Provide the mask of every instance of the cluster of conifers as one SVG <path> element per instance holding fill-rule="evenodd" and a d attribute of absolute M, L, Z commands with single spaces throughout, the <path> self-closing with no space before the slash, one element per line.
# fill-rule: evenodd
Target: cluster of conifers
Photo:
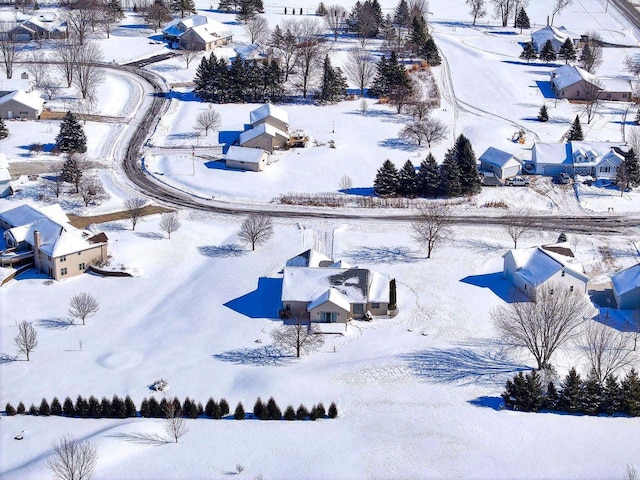
<path fill-rule="evenodd" d="M 159 401 L 154 397 L 142 399 L 139 411 L 129 395 L 122 399 L 116 395 L 111 399 L 104 397 L 99 401 L 94 395 L 86 398 L 79 395 L 74 403 L 68 396 L 61 405 L 58 398 L 54 397 L 50 404 L 44 397 L 38 407 L 33 404 L 27 409 L 21 401 L 16 408 L 10 403 L 6 403 L 5 412 L 8 417 L 18 414 L 25 414 L 37 416 L 61 416 L 81 418 L 123 418 L 140 416 L 146 418 L 165 418 L 169 415 L 176 415 L 188 418 L 202 418 L 221 419 L 230 414 L 229 403 L 223 398 L 217 401 L 210 397 L 203 408 L 202 402 L 197 402 L 187 397 L 181 402 L 176 396 L 172 399 L 163 398 Z M 292 405 L 287 406 L 283 414 L 273 397 L 264 403 L 259 396 L 254 405 L 253 414 L 248 416 L 241 401 L 237 404 L 233 416 L 237 420 L 248 418 L 255 418 L 263 420 L 303 420 L 307 419 L 314 420 L 321 418 L 336 418 L 338 414 L 337 406 L 333 401 L 327 410 L 322 403 L 314 404 L 311 409 L 301 404 L 296 410 Z"/>

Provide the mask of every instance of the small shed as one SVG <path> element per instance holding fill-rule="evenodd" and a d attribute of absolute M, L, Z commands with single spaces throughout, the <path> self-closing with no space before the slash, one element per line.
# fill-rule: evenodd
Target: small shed
<path fill-rule="evenodd" d="M 619 309 L 640 309 L 640 263 L 615 274 L 611 277 L 613 288 L 613 293 Z"/>
<path fill-rule="evenodd" d="M 515 155 L 490 146 L 479 158 L 480 164 L 480 171 L 491 172 L 498 178 L 502 180 L 518 175 L 521 171 L 522 163 Z"/>
<path fill-rule="evenodd" d="M 268 156 L 269 156 L 268 152 L 258 148 L 248 148 L 235 146 L 231 146 L 225 156 L 226 168 L 253 171 L 257 172 L 263 170 L 264 166 L 267 165 Z"/>

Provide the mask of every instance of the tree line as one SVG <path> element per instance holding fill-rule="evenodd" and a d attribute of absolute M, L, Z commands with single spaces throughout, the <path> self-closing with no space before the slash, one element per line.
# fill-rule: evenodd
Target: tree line
<path fill-rule="evenodd" d="M 386 160 L 378 170 L 374 182 L 374 192 L 380 196 L 434 197 L 438 196 L 453 197 L 478 194 L 481 189 L 481 182 L 477 170 L 476 157 L 470 142 L 462 133 L 457 139 L 453 147 L 448 150 L 441 165 L 437 164 L 434 156 L 430 152 L 421 163 L 418 172 L 409 159 L 399 171 L 390 160 Z"/>

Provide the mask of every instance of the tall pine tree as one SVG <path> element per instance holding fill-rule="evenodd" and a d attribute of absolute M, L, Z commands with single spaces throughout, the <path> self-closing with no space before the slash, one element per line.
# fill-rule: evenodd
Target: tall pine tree
<path fill-rule="evenodd" d="M 439 169 L 434 156 L 430 152 L 420 165 L 416 180 L 417 188 L 417 194 L 422 197 L 433 197 L 437 196 L 440 189 L 440 184 Z"/>
<path fill-rule="evenodd" d="M 551 40 L 547 40 L 543 46 L 542 50 L 540 51 L 539 58 L 546 63 L 548 63 L 556 60 L 557 56 Z"/>
<path fill-rule="evenodd" d="M 374 192 L 379 196 L 392 196 L 397 194 L 398 190 L 398 171 L 394 164 L 390 160 L 386 160 L 378 170 L 374 182 Z"/>
<path fill-rule="evenodd" d="M 347 94 L 347 82 L 340 68 L 336 68 L 332 67 L 331 62 L 328 55 L 326 55 L 324 60 L 323 69 L 323 75 L 320 92 L 319 92 L 318 97 L 321 102 L 328 103 L 334 103 L 345 98 Z"/>
<path fill-rule="evenodd" d="M 414 197 L 417 192 L 417 177 L 414 164 L 408 159 L 398 173 L 398 194 L 407 197 Z"/>
<path fill-rule="evenodd" d="M 577 57 L 577 53 L 575 47 L 571 38 L 567 38 L 560 48 L 558 52 L 558 58 L 565 60 L 565 64 L 571 61 L 575 61 Z"/>
<path fill-rule="evenodd" d="M 60 131 L 55 140 L 57 149 L 63 153 L 85 153 L 87 149 L 86 144 L 87 139 L 82 126 L 72 112 L 68 110 L 61 124 Z"/>
<path fill-rule="evenodd" d="M 451 197 L 460 196 L 462 193 L 461 176 L 458 164 L 455 158 L 453 149 L 449 149 L 446 153 L 443 161 L 439 168 L 440 176 L 440 191 L 442 195 Z"/>
<path fill-rule="evenodd" d="M 520 58 L 526 60 L 528 64 L 530 61 L 538 58 L 538 55 L 532 43 L 531 42 L 527 42 L 524 46 L 523 48 L 523 52 L 520 54 Z"/>
<path fill-rule="evenodd" d="M 453 148 L 454 157 L 458 165 L 460 176 L 461 194 L 474 195 L 480 193 L 481 189 L 481 181 L 478 173 L 476 157 L 471 144 L 467 137 L 462 134 L 460 134 Z"/>
<path fill-rule="evenodd" d="M 174 13 L 179 14 L 182 19 L 187 15 L 196 13 L 196 9 L 193 0 L 170 0 L 170 10 Z"/>
<path fill-rule="evenodd" d="M 583 411 L 584 405 L 584 395 L 583 382 L 580 376 L 574 368 L 572 368 L 565 378 L 562 384 L 557 405 L 558 409 L 565 412 L 574 413 Z"/>
<path fill-rule="evenodd" d="M 520 28 L 520 32 L 522 35 L 522 29 L 530 29 L 530 21 L 528 16 L 526 12 L 522 6 L 518 11 L 515 17 L 514 26 L 516 28 Z"/>
<path fill-rule="evenodd" d="M 629 151 L 623 154 L 623 163 L 618 167 L 616 177 L 621 194 L 627 189 L 632 187 L 636 187 L 640 185 L 640 163 L 637 154 L 633 148 L 630 148 Z"/>
<path fill-rule="evenodd" d="M 578 114 L 575 119 L 566 135 L 566 142 L 573 141 L 583 141 L 584 137 L 580 122 Z"/>

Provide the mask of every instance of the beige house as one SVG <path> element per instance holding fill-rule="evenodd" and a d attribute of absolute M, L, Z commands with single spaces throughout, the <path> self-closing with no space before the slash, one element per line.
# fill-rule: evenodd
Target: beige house
<path fill-rule="evenodd" d="M 289 120 L 288 113 L 283 109 L 272 104 L 268 103 L 250 112 L 250 123 L 252 128 L 265 123 L 274 127 L 279 130 L 288 134 L 289 130 Z"/>
<path fill-rule="evenodd" d="M 16 90 L 0 97 L 0 118 L 7 119 L 22 119 L 35 120 L 39 119 L 44 107 L 45 101 L 35 92 L 27 93 L 22 90 Z"/>
<path fill-rule="evenodd" d="M 220 46 L 228 45 L 232 40 L 232 33 L 225 25 L 206 16 L 202 15 L 193 15 L 188 17 L 176 19 L 168 23 L 162 30 L 163 37 L 167 42 L 179 44 L 182 49 L 208 51 Z"/>
<path fill-rule="evenodd" d="M 557 97 L 561 99 L 576 100 L 592 100 L 596 99 L 610 101 L 619 101 L 628 102 L 632 101 L 632 87 L 630 81 L 620 78 L 599 78 L 578 66 L 570 65 L 565 65 L 551 71 L 551 85 Z"/>
<path fill-rule="evenodd" d="M 262 123 L 251 129 L 241 133 L 239 138 L 239 142 L 242 147 L 260 149 L 272 154 L 274 150 L 280 149 L 286 146 L 290 136 L 285 132 L 278 129 L 267 123 Z"/>
<path fill-rule="evenodd" d="M 283 272 L 283 285 L 281 298 L 283 315 L 304 312 L 312 322 L 335 323 L 343 323 L 353 318 L 364 318 L 367 312 L 374 316 L 388 314 L 390 285 L 388 276 L 371 270 L 348 266 L 345 262 L 334 262 L 318 252 L 310 250 L 288 261 Z"/>
<path fill-rule="evenodd" d="M 15 41 L 47 40 L 50 39 L 63 39 L 67 38 L 67 27 L 66 23 L 62 23 L 55 20 L 55 17 L 51 16 L 42 15 L 40 16 L 34 16 L 17 24 L 16 26 L 7 31 L 7 35 L 10 40 Z"/>
<path fill-rule="evenodd" d="M 58 280 L 81 274 L 91 265 L 107 259 L 107 237 L 103 233 L 95 235 L 88 231 L 77 229 L 69 224 L 67 217 L 58 205 L 54 205 L 38 208 L 25 204 L 10 210 L 0 213 L 0 226 L 5 230 L 3 234 L 7 248 L 0 255 L 0 264 L 4 266 L 14 266 L 32 263 L 36 269 Z"/>
<path fill-rule="evenodd" d="M 234 169 L 253 171 L 257 172 L 262 171 L 268 160 L 269 154 L 265 151 L 258 148 L 248 148 L 235 146 L 231 146 L 225 156 L 225 160 L 227 168 Z"/>

